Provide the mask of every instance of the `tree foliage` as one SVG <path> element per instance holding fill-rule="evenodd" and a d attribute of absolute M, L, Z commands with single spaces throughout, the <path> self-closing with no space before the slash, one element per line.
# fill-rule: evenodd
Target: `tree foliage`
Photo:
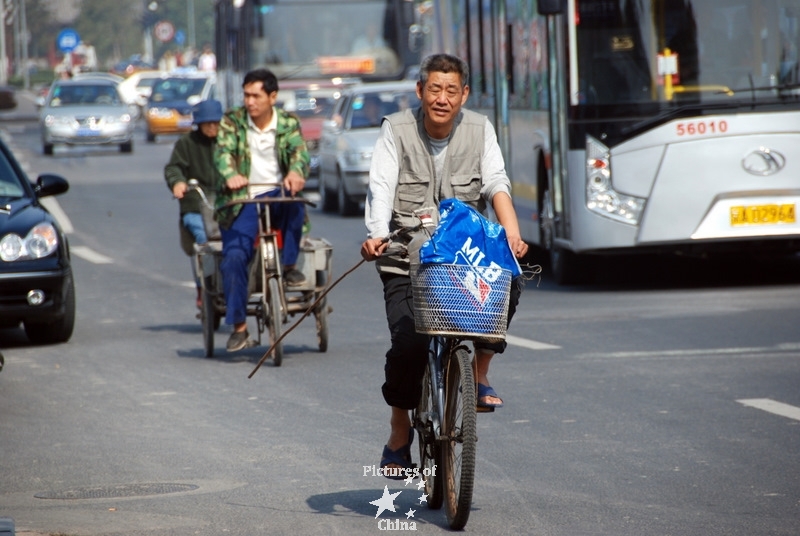
<path fill-rule="evenodd" d="M 65 24 L 55 20 L 45 0 L 26 0 L 27 17 L 31 39 L 29 46 L 29 55 L 33 58 L 47 57 L 55 52 L 59 55 L 55 41 L 59 32 L 66 27 L 75 28 L 83 42 L 94 45 L 101 70 L 132 55 L 144 53 L 145 18 L 146 5 L 153 0 L 81 0 L 78 15 L 75 20 Z M 181 45 L 175 42 L 162 43 L 153 37 L 153 52 L 156 59 L 168 50 L 174 51 L 188 46 L 193 36 L 189 35 L 189 0 L 156 0 L 157 8 L 152 14 L 154 20 L 171 22 L 177 31 L 182 30 L 187 40 Z M 210 37 L 214 35 L 213 0 L 193 0 L 196 48 L 200 48 L 203 43 L 213 41 Z"/>

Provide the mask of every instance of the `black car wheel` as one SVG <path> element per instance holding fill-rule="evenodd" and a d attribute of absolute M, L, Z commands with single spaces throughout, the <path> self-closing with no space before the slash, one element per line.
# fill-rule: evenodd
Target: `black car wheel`
<path fill-rule="evenodd" d="M 341 216 L 349 216 L 356 215 L 360 209 L 359 204 L 352 199 L 347 192 L 344 182 L 344 177 L 340 175 L 338 185 L 337 196 L 338 194 L 338 211 Z"/>

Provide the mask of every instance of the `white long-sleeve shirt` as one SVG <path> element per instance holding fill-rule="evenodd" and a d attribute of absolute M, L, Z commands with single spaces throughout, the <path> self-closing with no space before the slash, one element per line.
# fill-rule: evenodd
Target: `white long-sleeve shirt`
<path fill-rule="evenodd" d="M 399 175 L 398 157 L 391 126 L 388 121 L 383 121 L 380 136 L 375 146 L 371 162 L 369 184 L 365 208 L 365 221 L 369 239 L 388 236 Z M 487 117 L 484 132 L 484 145 L 481 157 L 481 173 L 482 181 L 481 194 L 490 206 L 495 193 L 504 192 L 511 196 L 511 185 L 505 170 L 503 155 L 498 144 L 494 129 Z M 447 154 L 447 140 L 437 140 L 430 138 L 430 144 L 434 151 L 435 180 L 437 184 L 441 184 L 441 174 Z"/>

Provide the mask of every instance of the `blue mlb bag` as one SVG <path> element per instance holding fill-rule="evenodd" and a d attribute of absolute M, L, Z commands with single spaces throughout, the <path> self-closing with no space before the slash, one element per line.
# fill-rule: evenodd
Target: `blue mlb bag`
<path fill-rule="evenodd" d="M 440 213 L 439 224 L 431 238 L 423 244 L 420 250 L 420 264 L 464 264 L 474 266 L 497 267 L 510 270 L 513 278 L 521 274 L 521 268 L 508 243 L 504 228 L 499 224 L 489 220 L 472 207 L 454 198 L 442 200 L 439 207 Z"/>
<path fill-rule="evenodd" d="M 505 232 L 501 225 L 488 220 L 472 207 L 456 199 L 448 199 L 441 202 L 439 226 L 429 240 L 422 244 L 419 253 L 419 266 L 412 273 L 412 284 L 416 330 L 421 333 L 455 336 L 467 339 L 504 339 L 507 328 L 507 311 L 512 277 L 521 274 L 521 269 L 508 244 Z"/>

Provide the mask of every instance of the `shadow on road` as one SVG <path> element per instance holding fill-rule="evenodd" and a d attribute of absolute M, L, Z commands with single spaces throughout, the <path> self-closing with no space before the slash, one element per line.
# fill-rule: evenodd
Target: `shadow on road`
<path fill-rule="evenodd" d="M 377 507 L 370 502 L 380 499 L 382 491 L 377 489 L 363 489 L 361 490 L 348 490 L 337 492 L 310 496 L 306 502 L 316 513 L 339 517 L 347 517 L 356 515 L 374 518 L 377 512 Z M 395 501 L 396 512 L 384 511 L 380 517 L 376 519 L 376 524 L 381 519 L 412 521 L 420 525 L 436 525 L 446 528 L 447 522 L 444 510 L 431 510 L 424 505 L 420 505 L 417 499 L 416 487 L 404 489 L 409 493 L 403 494 L 409 496 L 408 500 L 402 500 L 399 496 Z M 403 489 L 402 486 L 389 486 L 391 494 Z M 414 516 L 406 518 L 408 510 L 414 510 Z"/>

